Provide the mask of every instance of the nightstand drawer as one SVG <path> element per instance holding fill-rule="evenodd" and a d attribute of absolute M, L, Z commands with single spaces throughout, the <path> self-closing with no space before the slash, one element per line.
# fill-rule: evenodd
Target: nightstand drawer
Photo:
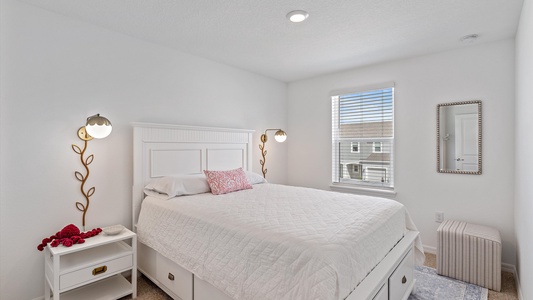
<path fill-rule="evenodd" d="M 406 255 L 396 269 L 389 278 L 389 300 L 406 299 L 408 296 L 407 292 L 411 289 L 414 282 L 414 256 L 412 248 Z"/>
<path fill-rule="evenodd" d="M 85 268 L 61 275 L 59 279 L 59 286 L 60 290 L 64 290 L 74 286 L 82 284 L 89 281 L 107 277 L 121 271 L 133 267 L 133 259 L 131 254 L 126 256 L 114 259 L 97 264 L 89 266 Z"/>

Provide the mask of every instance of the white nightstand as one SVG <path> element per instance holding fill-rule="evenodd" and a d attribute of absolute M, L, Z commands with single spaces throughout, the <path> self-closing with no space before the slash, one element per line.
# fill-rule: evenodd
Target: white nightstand
<path fill-rule="evenodd" d="M 53 300 L 66 299 L 78 300 L 109 299 L 118 299 L 131 293 L 133 298 L 137 297 L 137 239 L 136 234 L 125 228 L 120 234 L 110 236 L 102 232 L 96 236 L 86 239 L 84 244 L 77 244 L 70 247 L 59 246 L 54 248 L 49 245 L 45 248 L 45 299 L 49 300 L 53 293 Z M 124 278 L 122 272 L 131 271 L 131 282 Z M 130 239 L 131 245 L 125 242 Z"/>

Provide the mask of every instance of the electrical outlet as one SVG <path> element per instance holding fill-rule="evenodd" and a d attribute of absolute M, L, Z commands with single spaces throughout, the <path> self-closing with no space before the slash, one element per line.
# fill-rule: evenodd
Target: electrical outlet
<path fill-rule="evenodd" d="M 440 223 L 442 223 L 444 220 L 444 213 L 442 212 L 435 212 L 435 222 Z"/>

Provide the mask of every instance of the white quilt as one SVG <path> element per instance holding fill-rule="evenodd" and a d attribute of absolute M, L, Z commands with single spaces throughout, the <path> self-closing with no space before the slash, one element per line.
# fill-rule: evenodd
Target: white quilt
<path fill-rule="evenodd" d="M 137 229 L 139 241 L 149 246 L 235 299 L 344 299 L 385 256 L 402 237 L 407 229 L 416 230 L 403 206 L 398 202 L 381 198 L 343 194 L 311 189 L 260 183 L 252 189 L 217 196 L 206 194 L 179 197 L 166 200 L 148 197 L 143 202 Z"/>

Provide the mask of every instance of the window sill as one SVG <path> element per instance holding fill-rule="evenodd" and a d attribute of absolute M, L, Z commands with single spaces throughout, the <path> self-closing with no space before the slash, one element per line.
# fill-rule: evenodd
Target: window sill
<path fill-rule="evenodd" d="M 336 191 L 343 192 L 358 193 L 377 196 L 392 198 L 396 196 L 397 193 L 392 189 L 383 188 L 379 188 L 365 187 L 352 185 L 340 184 L 332 183 L 330 185 L 330 189 Z"/>

